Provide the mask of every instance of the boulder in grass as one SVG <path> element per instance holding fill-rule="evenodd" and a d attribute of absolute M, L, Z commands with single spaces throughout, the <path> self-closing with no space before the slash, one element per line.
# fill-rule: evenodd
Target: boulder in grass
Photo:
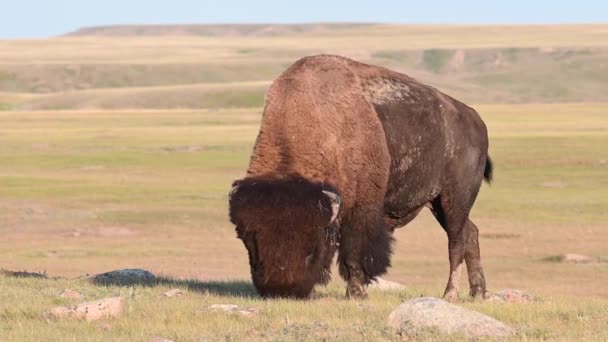
<path fill-rule="evenodd" d="M 500 338 L 504 338 L 514 334 L 514 330 L 507 325 L 493 318 L 477 312 L 457 306 L 436 298 L 426 297 L 422 297 L 405 302 L 398 306 L 390 315 L 388 321 L 388 325 L 397 329 L 404 335 L 415 335 L 419 333 L 432 330 L 446 334 L 459 334 L 471 338 L 483 337 Z"/>
<path fill-rule="evenodd" d="M 95 301 L 87 302 L 72 306 L 66 306 L 54 307 L 49 311 L 49 315 L 54 318 L 73 319 L 83 319 L 89 321 L 93 321 L 105 318 L 117 317 L 121 315 L 123 308 L 122 297 L 112 297 Z"/>
<path fill-rule="evenodd" d="M 95 275 L 91 277 L 92 281 L 97 284 L 108 285 L 117 285 L 121 286 L 132 285 L 153 285 L 157 277 L 152 273 L 146 270 L 140 269 L 122 269 Z"/>

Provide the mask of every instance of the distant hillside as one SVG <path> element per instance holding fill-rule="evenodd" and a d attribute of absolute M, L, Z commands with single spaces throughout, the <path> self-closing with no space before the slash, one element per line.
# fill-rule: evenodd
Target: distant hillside
<path fill-rule="evenodd" d="M 245 37 L 258 36 L 280 36 L 291 35 L 301 33 L 318 33 L 337 30 L 341 30 L 357 28 L 375 25 L 378 24 L 358 23 L 309 23 L 305 24 L 213 24 L 205 25 L 201 24 L 193 25 L 120 25 L 87 27 L 81 28 L 73 32 L 68 33 L 64 36 L 227 36 L 236 37 L 241 36 Z"/>
<path fill-rule="evenodd" d="M 34 40 L 0 40 L 0 111 L 37 109 L 210 108 L 261 107 L 267 85 L 290 65 L 303 56 L 325 53 L 342 55 L 364 62 L 387 67 L 407 74 L 467 103 L 519 103 L 608 102 L 608 24 L 576 25 L 418 25 L 340 24 L 261 25 L 187 25 L 98 27 L 79 30 L 68 37 Z"/>

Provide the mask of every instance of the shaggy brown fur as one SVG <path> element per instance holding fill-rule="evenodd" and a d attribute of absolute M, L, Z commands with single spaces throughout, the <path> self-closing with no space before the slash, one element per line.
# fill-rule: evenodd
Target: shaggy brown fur
<path fill-rule="evenodd" d="M 302 298 L 308 296 L 315 284 L 325 284 L 329 279 L 329 269 L 337 244 L 337 227 L 329 224 L 332 214 L 332 202 L 322 191 L 335 191 L 331 186 L 318 183 L 313 183 L 297 175 L 291 175 L 281 179 L 270 177 L 253 177 L 234 183 L 235 190 L 231 195 L 231 221 L 236 224 L 237 235 L 246 245 L 249 253 L 251 272 L 255 287 L 262 296 L 289 296 Z"/>
<path fill-rule="evenodd" d="M 456 274 L 463 261 L 467 262 L 472 295 L 484 295 L 485 283 L 480 262 L 476 226 L 467 218 L 484 176 L 491 178 L 491 164 L 487 156 L 488 141 L 485 125 L 473 109 L 444 94 L 405 75 L 382 68 L 359 63 L 343 57 L 323 55 L 300 59 L 274 81 L 267 93 L 263 118 L 246 177 L 237 183 L 230 201 L 231 219 L 249 251 L 253 279 L 260 294 L 267 295 L 306 297 L 315 284 L 326 280 L 332 251 L 324 240 L 330 219 L 315 203 L 327 208 L 329 198 L 321 191 L 326 188 L 341 200 L 338 218 L 331 226 L 339 226 L 339 272 L 347 281 L 347 296 L 365 297 L 365 285 L 389 268 L 393 228 L 408 224 L 425 205 L 431 208 L 449 237 L 450 275 L 445 297 L 452 298 L 457 294 Z M 323 261 L 306 263 L 306 258 Z"/>

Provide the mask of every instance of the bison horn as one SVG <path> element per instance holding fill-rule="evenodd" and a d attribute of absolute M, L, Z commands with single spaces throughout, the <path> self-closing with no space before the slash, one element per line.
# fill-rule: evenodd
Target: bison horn
<path fill-rule="evenodd" d="M 330 222 L 330 224 L 334 222 L 336 219 L 339 213 L 341 205 L 341 199 L 339 195 L 337 193 L 325 190 L 321 191 L 328 197 L 331 203 L 332 216 Z"/>
<path fill-rule="evenodd" d="M 229 193 L 229 199 L 231 199 L 234 194 L 235 194 L 238 189 L 239 185 L 237 184 L 235 185 L 234 185 Z"/>

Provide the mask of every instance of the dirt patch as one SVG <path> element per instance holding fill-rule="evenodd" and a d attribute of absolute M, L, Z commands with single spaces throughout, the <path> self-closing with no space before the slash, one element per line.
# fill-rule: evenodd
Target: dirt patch
<path fill-rule="evenodd" d="M 580 254 L 572 253 L 567 253 L 565 254 L 557 255 L 553 256 L 549 256 L 542 259 L 542 261 L 549 262 L 563 263 L 572 264 L 589 264 L 602 262 L 603 260 L 599 258 Z"/>
<path fill-rule="evenodd" d="M 178 146 L 168 146 L 162 147 L 162 150 L 168 152 L 197 152 L 205 150 L 207 148 L 203 145 L 180 145 Z"/>
<path fill-rule="evenodd" d="M 550 181 L 548 182 L 544 182 L 540 184 L 542 187 L 549 188 L 555 188 L 559 189 L 567 187 L 567 184 L 563 182 L 559 181 Z"/>
<path fill-rule="evenodd" d="M 137 232 L 127 227 L 123 226 L 104 226 L 98 228 L 96 234 L 101 237 L 108 238 L 127 237 L 131 237 L 137 235 Z"/>

